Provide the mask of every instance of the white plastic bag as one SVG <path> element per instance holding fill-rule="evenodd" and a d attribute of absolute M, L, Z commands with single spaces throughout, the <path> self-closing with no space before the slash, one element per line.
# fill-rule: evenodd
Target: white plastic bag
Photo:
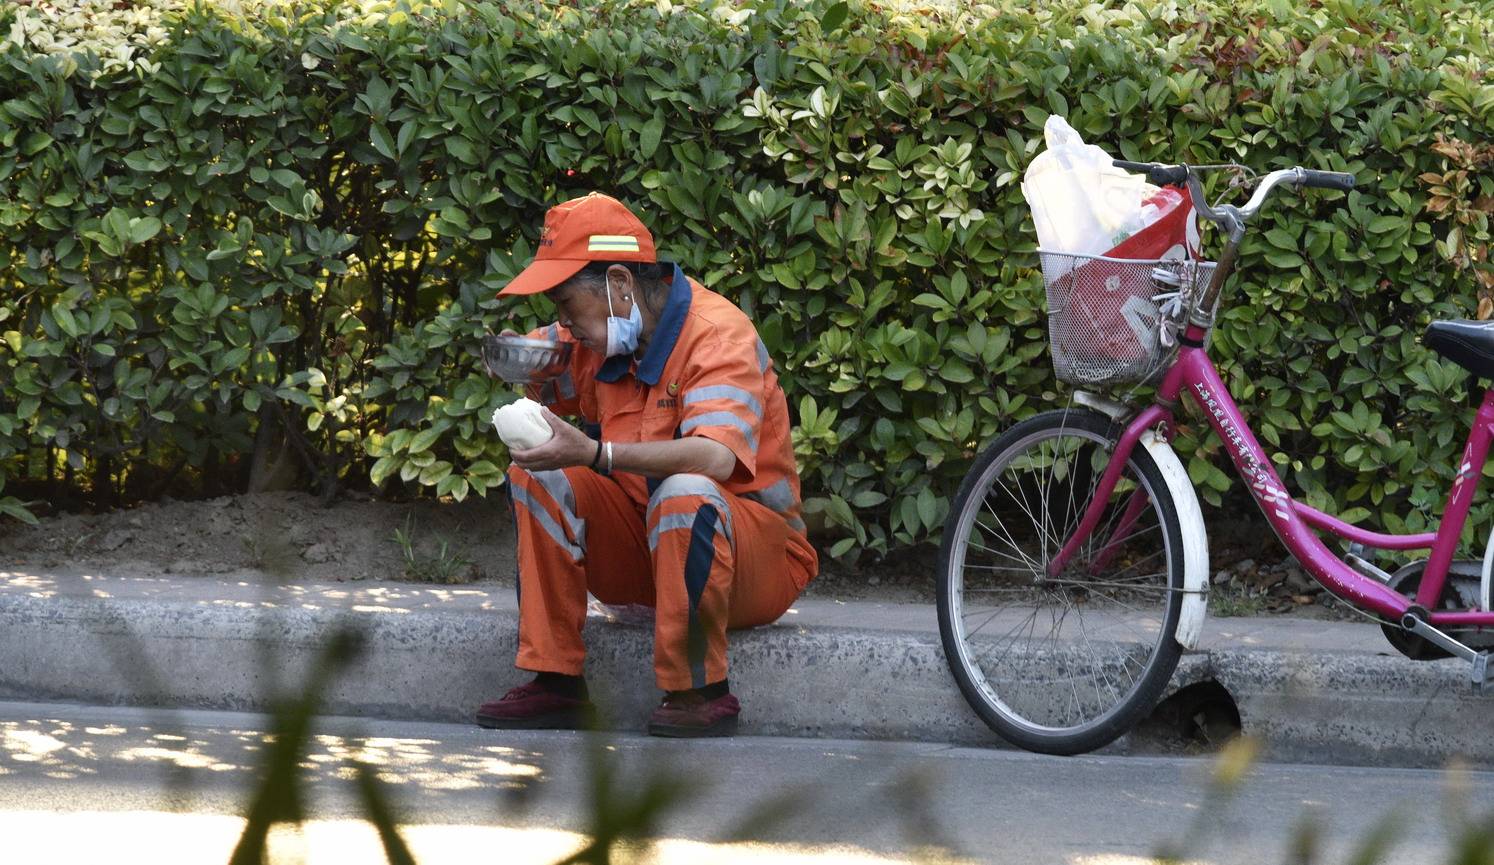
<path fill-rule="evenodd" d="M 1105 253 L 1158 217 L 1156 207 L 1145 213 L 1142 203 L 1159 191 L 1142 177 L 1113 166 L 1111 156 L 1098 146 L 1085 144 L 1079 134 L 1059 115 L 1050 115 L 1044 126 L 1047 149 L 1033 160 L 1024 176 L 1022 191 L 1033 213 L 1040 248 L 1050 251 L 1096 255 Z"/>

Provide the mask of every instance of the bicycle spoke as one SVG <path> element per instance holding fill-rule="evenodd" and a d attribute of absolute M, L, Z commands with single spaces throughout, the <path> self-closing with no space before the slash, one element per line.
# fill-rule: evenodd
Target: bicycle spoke
<path fill-rule="evenodd" d="M 972 548 L 995 555 L 1001 556 L 1001 557 L 1011 561 L 1020 562 L 1026 564 L 1031 561 L 1028 559 L 1015 557 L 1001 552 L 997 550 L 980 545 L 971 544 Z M 1029 572 L 1035 572 L 1030 569 Z"/>
<path fill-rule="evenodd" d="M 1048 558 L 1046 542 L 1052 539 L 1047 530 L 1046 521 L 1034 516 L 1024 494 L 1022 500 L 1018 505 L 1032 522 L 1036 526 L 1040 526 L 1044 542 L 1042 558 Z M 1016 496 L 1010 492 L 1005 483 L 998 478 L 997 482 L 1012 500 L 1016 502 Z"/>
<path fill-rule="evenodd" d="M 998 516 L 998 525 L 1013 550 L 1023 557 L 1024 561 L 1033 567 L 1034 571 L 1039 569 L 1038 563 L 1026 557 L 1020 545 L 1013 540 L 1010 533 L 1000 521 Z M 992 515 L 995 516 L 994 509 Z"/>
<path fill-rule="evenodd" d="M 1158 474 L 1142 448 L 1123 466 L 1113 490 L 1102 501 L 1095 498 L 1113 454 L 1114 425 L 1081 411 L 1085 422 L 1070 426 L 1067 414 L 1053 416 L 1052 426 L 1023 422 L 1034 432 L 1011 438 L 999 457 L 988 458 L 977 483 L 962 497 L 947 529 L 957 531 L 947 578 L 959 591 L 960 603 L 947 606 L 941 594 L 941 628 L 946 630 L 951 665 L 969 674 L 962 682 L 966 695 L 1017 727 L 997 729 L 1020 743 L 1059 735 L 1113 736 L 1114 732 L 1098 732 L 1102 721 L 1152 698 L 1177 661 L 1175 643 L 1164 656 L 1166 629 L 1183 588 L 1172 570 L 1177 539 L 1171 510 L 1157 502 Z M 1046 566 L 1066 543 L 1076 546 L 1062 573 L 1050 576 Z M 1080 539 L 1075 533 L 1092 507 L 1098 512 L 1094 528 Z"/>

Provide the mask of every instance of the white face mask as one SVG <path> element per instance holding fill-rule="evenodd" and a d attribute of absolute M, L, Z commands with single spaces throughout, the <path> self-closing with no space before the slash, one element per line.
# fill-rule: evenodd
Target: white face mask
<path fill-rule="evenodd" d="M 613 312 L 609 279 L 605 286 L 609 308 L 609 316 L 607 320 L 607 340 L 606 357 L 630 354 L 637 350 L 641 336 L 642 320 L 638 303 L 633 301 L 629 317 L 625 319 L 616 316 Z"/>

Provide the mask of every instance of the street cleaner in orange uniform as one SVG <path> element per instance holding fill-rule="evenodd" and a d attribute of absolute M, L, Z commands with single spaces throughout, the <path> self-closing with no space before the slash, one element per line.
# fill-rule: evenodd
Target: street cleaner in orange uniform
<path fill-rule="evenodd" d="M 657 261 L 653 237 L 633 213 L 614 198 L 595 193 L 549 209 L 535 260 L 499 293 L 501 297 L 545 292 L 557 309 L 559 321 L 528 336 L 575 342 L 568 372 L 529 391 L 542 404 L 555 437 L 536 448 L 514 451 L 508 481 L 518 527 L 520 623 L 516 666 L 538 675 L 477 711 L 478 723 L 492 728 L 570 728 L 584 725 L 591 712 L 583 675 L 587 591 L 607 605 L 641 604 L 655 607 L 655 675 L 665 696 L 648 721 L 648 733 L 663 736 L 716 736 L 734 733 L 740 708 L 728 685 L 726 629 L 772 623 L 788 609 L 817 571 L 817 556 L 805 533 L 786 400 L 767 352 L 748 317 L 730 301 L 685 277 L 677 265 Z M 575 415 L 599 434 L 594 439 L 556 415 Z"/>

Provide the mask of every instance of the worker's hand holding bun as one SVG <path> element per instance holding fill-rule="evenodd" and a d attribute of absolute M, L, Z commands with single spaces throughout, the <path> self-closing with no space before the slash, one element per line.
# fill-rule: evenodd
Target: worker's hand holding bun
<path fill-rule="evenodd" d="M 508 407 L 498 422 L 501 436 L 508 445 L 514 466 L 530 471 L 544 471 L 583 466 L 598 467 L 599 443 L 546 408 L 528 400 L 521 400 Z"/>

